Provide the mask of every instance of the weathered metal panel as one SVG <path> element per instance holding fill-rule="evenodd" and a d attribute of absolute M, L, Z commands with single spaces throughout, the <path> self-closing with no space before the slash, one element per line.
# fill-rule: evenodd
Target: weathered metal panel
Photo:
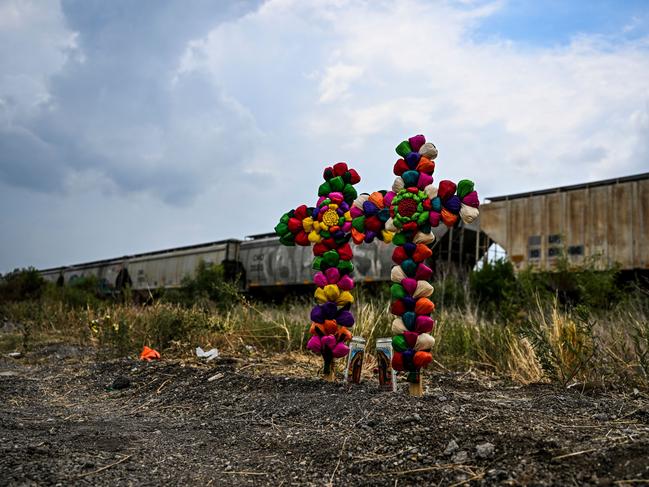
<path fill-rule="evenodd" d="M 59 268 L 47 271 L 41 271 L 40 274 L 46 282 L 56 283 L 58 279 L 61 274 L 61 270 Z"/>
<path fill-rule="evenodd" d="M 246 279 L 249 287 L 304 284 L 311 284 L 314 271 L 312 269 L 313 256 L 311 247 L 286 247 L 280 244 L 278 238 L 272 237 L 258 240 L 243 242 L 240 248 L 240 259 L 246 271 Z M 353 246 L 354 257 L 353 262 L 355 267 L 354 276 L 357 282 L 365 281 L 388 280 L 390 276 L 392 247 L 375 239 L 373 243 Z"/>
<path fill-rule="evenodd" d="M 529 266 L 550 270 L 555 266 L 559 255 L 566 255 L 573 264 L 581 263 L 589 257 L 595 257 L 601 268 L 618 264 L 624 269 L 649 268 L 649 223 L 649 179 L 635 178 L 627 178 L 620 180 L 612 180 L 605 185 L 598 184 L 582 185 L 577 188 L 558 189 L 554 192 L 545 191 L 541 194 L 519 195 L 511 199 L 502 199 L 481 206 L 481 228 L 495 241 L 504 247 L 518 268 Z"/>
<path fill-rule="evenodd" d="M 120 264 L 116 262 L 105 262 L 101 264 L 92 264 L 72 266 L 64 268 L 56 272 L 53 282 L 57 281 L 59 275 L 63 275 L 65 284 L 69 284 L 73 282 L 77 279 L 95 276 L 99 281 L 101 286 L 105 288 L 109 288 L 113 287 L 116 278 L 121 268 Z"/>
<path fill-rule="evenodd" d="M 561 235 L 563 231 L 562 226 L 562 195 L 558 193 L 546 195 L 546 216 L 547 214 L 545 237 L 546 243 L 548 243 L 548 236 L 553 235 Z"/>
<path fill-rule="evenodd" d="M 546 260 L 546 256 L 544 242 L 540 230 L 543 228 L 545 211 L 545 196 L 535 196 L 528 199 L 528 210 L 526 216 L 527 223 L 525 231 L 525 236 L 527 245 L 526 254 L 526 263 L 537 268 L 545 266 Z M 533 248 L 539 250 L 539 259 L 530 259 L 530 253 Z M 530 242 L 532 238 L 539 238 L 539 244 Z"/>
<path fill-rule="evenodd" d="M 490 238 L 504 248 L 507 248 L 507 234 L 508 226 L 507 209 L 508 201 L 501 201 L 481 205 L 480 210 L 480 226 L 481 230 L 488 234 Z"/>
<path fill-rule="evenodd" d="M 637 267 L 647 269 L 649 268 L 649 180 L 637 181 L 638 203 L 637 207 L 634 212 L 637 218 L 636 247 L 636 253 Z"/>
<path fill-rule="evenodd" d="M 313 272 L 312 267 L 313 256 L 311 247 L 296 246 L 292 247 L 286 247 L 280 244 L 277 237 L 264 239 L 242 243 L 240 253 L 244 265 L 247 271 L 247 282 L 250 287 L 304 284 L 311 284 Z"/>
<path fill-rule="evenodd" d="M 77 278 L 94 276 L 99 279 L 101 287 L 107 290 L 116 287 L 118 274 L 126 268 L 131 278 L 135 290 L 153 289 L 159 287 L 178 287 L 185 276 L 193 276 L 200 260 L 210 263 L 221 263 L 225 259 L 238 260 L 238 240 L 223 241 L 189 246 L 97 261 L 44 270 L 40 273 L 49 281 L 56 282 L 62 274 L 66 285 Z"/>
<path fill-rule="evenodd" d="M 277 237 L 268 237 L 242 242 L 240 246 L 239 254 L 241 262 L 246 270 L 246 279 L 248 287 L 306 284 L 311 284 L 314 272 L 312 268 L 313 257 L 312 248 L 300 246 L 288 247 L 281 245 Z M 389 281 L 392 264 L 393 246 L 376 239 L 372 243 L 356 245 L 352 244 L 354 271 L 354 277 L 357 282 Z M 440 240 L 449 231 L 443 224 L 433 229 L 436 239 Z"/>
<path fill-rule="evenodd" d="M 529 203 L 528 199 L 518 199 L 513 201 L 509 201 L 509 206 L 508 210 L 510 221 L 508 235 L 508 244 L 510 251 L 510 258 L 517 266 L 522 264 L 525 261 L 527 252 L 527 238 L 530 233 L 529 208 Z"/>
<path fill-rule="evenodd" d="M 566 208 L 565 229 L 565 249 L 572 264 L 579 264 L 583 263 L 585 256 L 585 227 L 587 220 L 585 213 L 586 211 L 586 191 L 580 190 L 565 193 Z M 577 253 L 577 249 L 584 249 L 582 254 Z M 575 250 L 572 254 L 570 251 L 571 248 Z"/>
<path fill-rule="evenodd" d="M 609 265 L 609 260 L 608 249 L 609 245 L 608 232 L 608 226 L 609 188 L 607 187 L 590 188 L 590 208 L 589 217 L 590 237 L 587 243 L 589 247 L 588 255 L 597 257 L 603 265 Z"/>
<path fill-rule="evenodd" d="M 155 289 L 159 287 L 178 287 L 186 276 L 193 276 L 200 262 L 220 264 L 226 258 L 227 244 L 223 243 L 202 248 L 174 251 L 162 254 L 146 255 L 127 260 L 125 264 L 132 280 L 133 289 L 140 290 Z"/>
<path fill-rule="evenodd" d="M 609 222 L 611 234 L 609 238 L 614 238 L 610 256 L 613 262 L 626 269 L 633 268 L 633 236 L 632 213 L 634 202 L 631 197 L 633 183 L 628 183 L 612 186 L 612 205 L 613 215 Z"/>

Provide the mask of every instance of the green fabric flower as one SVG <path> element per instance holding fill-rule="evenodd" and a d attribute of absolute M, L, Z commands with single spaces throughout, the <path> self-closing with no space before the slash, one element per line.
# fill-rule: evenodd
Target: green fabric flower
<path fill-rule="evenodd" d="M 396 195 L 392 201 L 393 219 L 395 227 L 401 229 L 403 225 L 409 222 L 414 222 L 420 227 L 427 224 L 429 217 L 429 212 L 424 208 L 425 202 L 428 197 L 424 190 L 419 190 L 415 193 L 407 189 L 403 189 Z"/>

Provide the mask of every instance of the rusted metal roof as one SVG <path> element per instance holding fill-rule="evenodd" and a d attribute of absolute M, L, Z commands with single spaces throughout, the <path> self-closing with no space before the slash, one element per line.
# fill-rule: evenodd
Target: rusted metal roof
<path fill-rule="evenodd" d="M 127 255 L 110 258 L 63 266 L 52 267 L 38 271 L 44 273 L 70 267 L 96 266 L 104 264 L 108 264 L 117 261 L 121 261 L 144 257 L 151 256 L 156 256 L 171 253 L 196 249 L 196 250 L 216 245 L 220 245 L 230 243 L 238 243 L 241 241 L 237 239 L 227 239 L 216 241 L 203 243 L 184 246 L 165 249 L 141 253 Z"/>
<path fill-rule="evenodd" d="M 642 180 L 649 179 L 649 172 L 639 174 L 591 182 L 545 189 L 499 196 L 487 197 L 489 201 L 493 202 L 509 200 L 534 196 L 544 195 L 596 187 Z"/>

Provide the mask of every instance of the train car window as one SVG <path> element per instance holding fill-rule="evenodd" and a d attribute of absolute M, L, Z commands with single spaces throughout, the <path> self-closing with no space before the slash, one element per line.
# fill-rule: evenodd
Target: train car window
<path fill-rule="evenodd" d="M 559 247 L 550 247 L 548 250 L 548 256 L 551 257 L 556 257 L 560 255 L 561 253 L 561 248 Z"/>
<path fill-rule="evenodd" d="M 568 250 L 568 254 L 572 256 L 579 256 L 584 255 L 584 246 L 582 245 L 575 245 L 573 246 L 569 246 Z"/>
<path fill-rule="evenodd" d="M 541 249 L 542 237 L 539 235 L 528 236 L 528 260 L 539 260 L 541 257 Z"/>
<path fill-rule="evenodd" d="M 548 236 L 548 243 L 551 244 L 561 244 L 562 239 L 560 234 L 554 234 Z"/>

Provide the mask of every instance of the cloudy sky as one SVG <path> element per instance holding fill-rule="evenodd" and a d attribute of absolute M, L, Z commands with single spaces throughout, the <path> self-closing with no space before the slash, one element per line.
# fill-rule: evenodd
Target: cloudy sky
<path fill-rule="evenodd" d="M 424 133 L 439 149 L 435 179 L 475 179 L 480 196 L 486 197 L 649 171 L 649 6 L 646 1 L 464 1 L 227 0 L 0 0 L 0 272 L 31 265 L 41 268 L 271 231 L 281 213 L 303 202 L 313 204 L 323 166 L 342 160 L 352 164 L 363 177 L 358 189 L 369 191 L 391 186 L 395 144 L 413 134 Z"/>

